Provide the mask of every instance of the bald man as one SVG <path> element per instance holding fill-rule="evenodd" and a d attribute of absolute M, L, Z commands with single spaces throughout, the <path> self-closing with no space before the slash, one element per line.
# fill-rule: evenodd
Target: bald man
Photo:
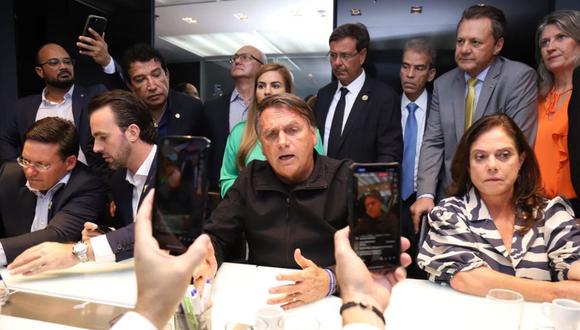
<path fill-rule="evenodd" d="M 261 66 L 268 62 L 265 54 L 258 49 L 249 45 L 245 45 L 238 50 L 230 59 L 231 66 L 230 73 L 235 82 L 235 87 L 233 91 L 215 99 L 209 101 L 205 104 L 206 114 L 210 128 L 210 138 L 212 142 L 212 154 L 210 160 L 210 190 L 215 191 L 219 191 L 219 176 L 227 138 L 231 129 L 239 122 L 247 119 L 247 113 L 248 107 L 251 103 L 254 92 L 254 82 L 257 73 Z"/>
<path fill-rule="evenodd" d="M 101 157 L 92 151 L 93 141 L 86 112 L 87 106 L 92 97 L 108 88 L 101 84 L 85 88 L 75 84 L 74 61 L 66 50 L 60 45 L 53 43 L 49 43 L 42 46 L 37 53 L 36 73 L 46 84 L 41 94 L 34 95 L 19 99 L 16 105 L 14 113 L 11 113 L 0 131 L 0 162 L 7 160 L 14 160 L 20 155 L 24 140 L 24 134 L 34 122 L 46 117 L 58 117 L 69 120 L 74 123 L 80 138 L 80 147 L 78 160 L 93 168 L 104 168 L 105 164 Z M 108 52 L 108 48 L 103 38 L 98 33 L 93 33 L 93 38 L 80 37 L 77 45 L 80 49 L 82 54 L 92 57 L 95 62 L 101 66 L 109 79 L 115 80 L 115 64 Z"/>

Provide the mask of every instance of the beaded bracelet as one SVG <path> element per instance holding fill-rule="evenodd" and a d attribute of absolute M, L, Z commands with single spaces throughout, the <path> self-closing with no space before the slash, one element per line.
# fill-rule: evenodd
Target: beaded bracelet
<path fill-rule="evenodd" d="M 351 301 L 343 304 L 340 309 L 340 313 L 342 316 L 343 311 L 350 308 L 355 307 L 361 307 L 361 308 L 366 310 L 370 310 L 378 316 L 385 325 L 386 323 L 383 313 L 376 307 L 362 302 L 357 302 Z"/>
<path fill-rule="evenodd" d="M 328 297 L 334 293 L 336 289 L 336 279 L 334 273 L 331 269 L 327 268 L 323 269 L 328 273 L 330 282 L 329 285 L 329 290 L 326 296 Z"/>

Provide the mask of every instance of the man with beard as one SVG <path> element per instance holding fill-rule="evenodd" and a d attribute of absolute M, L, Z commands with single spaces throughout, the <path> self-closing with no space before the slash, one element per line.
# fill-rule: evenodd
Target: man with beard
<path fill-rule="evenodd" d="M 25 132 L 34 122 L 46 117 L 59 117 L 73 122 L 79 134 L 80 142 L 79 160 L 93 168 L 103 164 L 102 159 L 91 150 L 92 141 L 86 109 L 89 102 L 95 95 L 107 89 L 104 85 L 97 85 L 86 88 L 74 84 L 74 61 L 66 50 L 58 44 L 50 43 L 41 47 L 37 54 L 36 74 L 45 81 L 46 86 L 41 94 L 29 96 L 18 100 L 15 110 L 4 124 L 0 134 L 0 162 L 7 160 L 15 160 L 19 155 L 23 145 Z M 93 38 L 81 36 L 77 45 L 82 49 L 86 49 L 86 44 L 92 48 L 81 52 L 92 57 L 96 63 L 100 65 L 111 80 L 120 79 L 115 74 L 115 64 L 108 52 L 107 45 L 102 37 L 93 32 Z"/>
<path fill-rule="evenodd" d="M 21 274 L 30 275 L 49 270 L 72 267 L 80 262 L 96 261 L 101 262 L 111 262 L 124 260 L 133 256 L 134 236 L 134 221 L 137 210 L 142 200 L 153 186 L 156 167 L 156 148 L 157 132 L 149 110 L 143 102 L 127 91 L 115 90 L 97 95 L 88 106 L 91 130 L 95 140 L 94 152 L 101 154 L 110 167 L 117 170 L 111 177 L 111 191 L 116 207 L 114 221 L 115 230 L 102 234 L 95 223 L 86 222 L 82 231 L 82 240 L 77 243 L 66 243 L 46 242 L 30 248 L 18 256 L 8 267 L 12 274 Z"/>

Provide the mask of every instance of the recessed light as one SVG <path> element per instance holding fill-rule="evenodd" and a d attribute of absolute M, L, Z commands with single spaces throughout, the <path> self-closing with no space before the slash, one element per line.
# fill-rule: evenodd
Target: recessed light
<path fill-rule="evenodd" d="M 325 10 L 318 10 L 317 12 L 319 13 L 320 17 L 326 17 L 327 15 L 327 11 Z"/>
<path fill-rule="evenodd" d="M 351 16 L 361 16 L 362 14 L 361 10 L 359 9 L 361 8 L 353 8 L 349 11 L 351 12 Z"/>
<path fill-rule="evenodd" d="M 190 17 L 183 17 L 182 20 L 183 21 L 190 24 L 197 24 L 198 22 L 199 21 Z"/>
<path fill-rule="evenodd" d="M 423 7 L 421 6 L 411 6 L 410 9 L 410 13 L 413 14 L 421 14 L 423 10 Z"/>
<path fill-rule="evenodd" d="M 249 18 L 246 14 L 242 13 L 236 13 L 232 15 L 237 19 L 241 21 L 245 21 L 249 20 Z"/>

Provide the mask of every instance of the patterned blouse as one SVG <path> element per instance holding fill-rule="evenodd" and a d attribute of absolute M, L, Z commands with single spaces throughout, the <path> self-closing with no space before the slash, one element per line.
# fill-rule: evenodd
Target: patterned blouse
<path fill-rule="evenodd" d="M 518 231 L 514 231 L 511 251 L 507 251 L 486 206 L 473 188 L 462 198 L 452 197 L 444 199 L 429 213 L 429 223 L 431 228 L 420 250 L 418 257 L 418 265 L 428 273 L 431 281 L 447 284 L 458 271 L 467 271 L 484 266 L 505 274 L 523 278 L 538 280 L 565 280 L 570 267 L 575 261 L 580 260 L 580 229 L 573 216 L 573 212 L 567 201 L 559 197 L 547 201 L 543 218 L 536 221 L 530 230 L 523 234 Z M 516 218 L 515 230 L 523 228 L 523 219 Z"/>

